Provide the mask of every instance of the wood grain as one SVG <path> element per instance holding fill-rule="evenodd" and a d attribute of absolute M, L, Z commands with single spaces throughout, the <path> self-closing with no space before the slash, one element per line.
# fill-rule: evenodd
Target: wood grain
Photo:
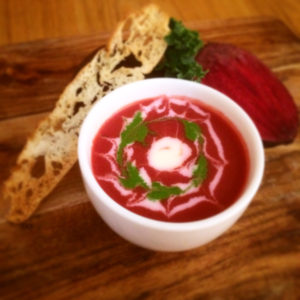
<path fill-rule="evenodd" d="M 266 168 L 263 183 L 249 208 L 240 220 L 222 237 L 201 248 L 181 253 L 161 253 L 144 250 L 125 241 L 112 232 L 96 214 L 85 194 L 77 164 L 66 176 L 29 221 L 19 226 L 8 224 L 0 217 L 0 299 L 7 299 L 250 299 L 297 299 L 300 293 L 300 134 L 293 144 L 266 149 Z M 58 95 L 66 84 L 94 52 L 107 38 L 106 34 L 76 38 L 54 39 L 0 47 L 0 181 L 8 175 L 8 171 L 30 132 L 52 107 Z M 189 26 L 198 30 L 206 41 L 231 42 L 250 50 L 270 66 L 287 87 L 300 108 L 300 41 L 290 30 L 279 21 L 269 18 L 252 18 L 221 21 L 188 22 Z"/>
<path fill-rule="evenodd" d="M 96 34 L 112 30 L 120 20 L 130 12 L 139 8 L 143 5 L 147 4 L 150 0 L 62 0 L 0 0 L 0 45 L 21 42 L 26 42 L 38 39 L 68 37 L 72 36 Z M 158 0 L 152 0 L 150 1 L 158 4 L 172 16 L 180 19 L 184 21 L 222 20 L 230 18 L 239 18 L 263 16 L 270 16 L 275 17 L 281 20 L 286 24 L 300 37 L 300 1 L 296 0 L 211 0 L 166 0 L 162 1 Z"/>

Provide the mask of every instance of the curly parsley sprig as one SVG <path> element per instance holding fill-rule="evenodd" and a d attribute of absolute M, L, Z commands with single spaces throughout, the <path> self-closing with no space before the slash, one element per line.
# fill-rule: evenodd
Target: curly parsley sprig
<path fill-rule="evenodd" d="M 203 47 L 203 43 L 200 39 L 197 31 L 190 30 L 184 27 L 183 23 L 172 18 L 171 17 L 169 26 L 172 31 L 164 38 L 168 45 L 164 58 L 159 65 L 157 69 L 163 71 L 166 77 L 174 77 L 191 80 L 200 81 L 205 75 L 208 71 L 203 70 L 202 66 L 196 62 L 195 57 L 199 50 Z"/>

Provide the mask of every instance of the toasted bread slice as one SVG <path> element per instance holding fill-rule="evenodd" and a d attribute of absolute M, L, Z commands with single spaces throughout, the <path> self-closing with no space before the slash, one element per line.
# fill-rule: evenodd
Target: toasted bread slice
<path fill-rule="evenodd" d="M 65 89 L 58 100 L 54 109 L 47 118 L 43 120 L 28 141 L 17 159 L 16 166 L 3 186 L 2 201 L 10 201 L 10 209 L 7 216 L 8 220 L 15 223 L 23 222 L 31 216 L 42 200 L 49 194 L 77 160 L 77 142 L 79 130 L 83 120 L 94 103 L 110 91 L 127 83 L 143 79 L 146 74 L 152 71 L 161 59 L 167 46 L 163 38 L 169 32 L 168 23 L 170 18 L 155 5 L 149 5 L 140 11 L 132 14 L 118 26 L 106 49 L 100 49 L 91 61 L 79 73 L 75 78 Z"/>

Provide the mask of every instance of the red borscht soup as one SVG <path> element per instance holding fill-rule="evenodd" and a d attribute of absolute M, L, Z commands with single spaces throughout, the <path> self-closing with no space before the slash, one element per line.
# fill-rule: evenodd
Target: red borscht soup
<path fill-rule="evenodd" d="M 127 209 L 142 216 L 156 220 L 172 222 L 188 222 L 204 219 L 215 215 L 223 211 L 236 201 L 245 187 L 249 173 L 249 158 L 248 151 L 241 135 L 232 123 L 222 113 L 203 103 L 186 97 L 176 96 L 164 96 L 138 101 L 123 108 L 108 119 L 99 130 L 93 142 L 91 162 L 94 175 L 97 181 L 104 191 L 115 201 Z"/>

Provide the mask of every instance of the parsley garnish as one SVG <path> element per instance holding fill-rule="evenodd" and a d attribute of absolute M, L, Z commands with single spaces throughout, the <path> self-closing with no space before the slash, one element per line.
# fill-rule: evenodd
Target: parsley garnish
<path fill-rule="evenodd" d="M 121 140 L 117 153 L 117 161 L 121 167 L 122 169 L 123 165 L 123 151 L 126 146 L 132 143 L 137 142 L 144 144 L 144 141 L 149 132 L 148 128 L 144 122 L 140 111 L 138 111 L 134 116 L 133 120 L 126 127 L 122 132 L 121 135 Z"/>
<path fill-rule="evenodd" d="M 193 172 L 193 183 L 195 187 L 202 183 L 205 178 L 206 180 L 207 174 L 207 160 L 204 155 L 202 155 L 198 158 L 197 162 L 196 167 Z"/>
<path fill-rule="evenodd" d="M 125 178 L 121 178 L 120 176 L 120 180 L 123 186 L 127 188 L 132 189 L 138 186 L 140 186 L 146 189 L 148 189 L 148 187 L 146 183 L 140 175 L 138 170 L 132 163 L 128 162 L 126 171 L 127 175 Z"/>
<path fill-rule="evenodd" d="M 147 197 L 148 199 L 153 201 L 166 199 L 172 195 L 178 195 L 182 193 L 183 192 L 179 187 L 173 186 L 166 186 L 162 185 L 158 182 L 153 182 L 151 191 L 147 194 Z"/>
<path fill-rule="evenodd" d="M 165 38 L 166 43 L 167 41 L 168 46 L 164 56 L 163 60 L 158 67 L 158 70 L 163 70 L 166 77 L 174 77 L 191 80 L 200 81 L 204 77 L 207 72 L 203 70 L 202 66 L 196 62 L 195 57 L 199 50 L 203 47 L 203 43 L 200 39 L 197 31 L 190 30 L 184 27 L 183 23 L 172 18 L 171 17 L 169 26 L 170 26 L 171 31 Z"/>
<path fill-rule="evenodd" d="M 181 119 L 182 124 L 183 122 L 186 137 L 190 140 L 192 141 L 196 141 L 197 138 L 200 144 L 201 143 L 203 142 L 202 132 L 201 129 L 197 123 L 190 121 L 184 120 L 186 119 Z"/>

